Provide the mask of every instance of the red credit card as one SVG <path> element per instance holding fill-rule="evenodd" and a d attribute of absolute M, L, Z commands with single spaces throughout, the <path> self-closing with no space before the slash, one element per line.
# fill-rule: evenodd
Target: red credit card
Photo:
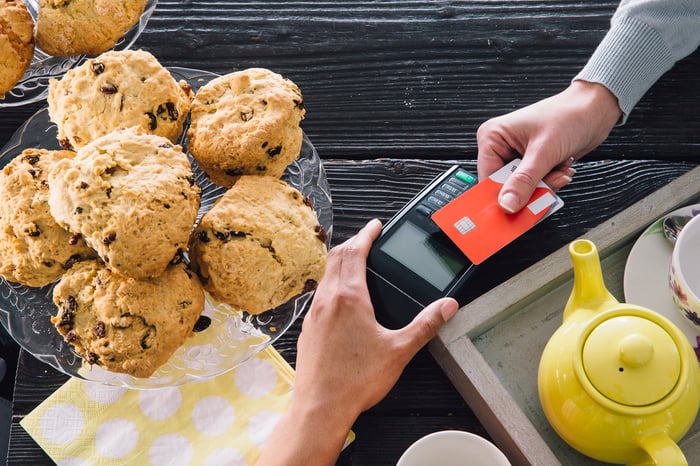
<path fill-rule="evenodd" d="M 462 194 L 445 206 L 434 213 L 431 218 L 442 230 L 474 264 L 478 265 L 563 206 L 563 202 L 545 183 L 540 182 L 526 206 L 517 213 L 508 214 L 498 205 L 498 195 L 505 181 L 515 169 L 521 160 L 516 159 Z"/>

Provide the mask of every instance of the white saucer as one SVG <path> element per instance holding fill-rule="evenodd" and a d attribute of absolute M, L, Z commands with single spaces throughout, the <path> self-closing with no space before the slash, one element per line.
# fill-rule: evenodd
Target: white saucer
<path fill-rule="evenodd" d="M 636 241 L 627 259 L 624 275 L 624 285 L 625 301 L 629 303 L 639 305 L 655 311 L 667 318 L 679 327 L 687 337 L 700 360 L 700 327 L 696 327 L 683 316 L 674 303 L 668 284 L 668 269 L 673 248 L 671 243 L 663 235 L 661 218 L 648 227 Z M 700 213 L 700 203 L 680 208 L 671 213 L 675 215 L 691 215 Z"/>

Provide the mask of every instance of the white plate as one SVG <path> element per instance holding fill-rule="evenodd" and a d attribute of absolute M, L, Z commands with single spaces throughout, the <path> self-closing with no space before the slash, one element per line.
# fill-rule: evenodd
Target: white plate
<path fill-rule="evenodd" d="M 5 98 L 0 100 L 0 108 L 21 106 L 46 99 L 48 95 L 49 80 L 53 78 L 60 78 L 69 70 L 85 59 L 86 55 L 80 55 L 65 57 L 55 57 L 36 47 L 31 63 L 24 75 L 11 91 L 6 93 Z M 157 0 L 147 0 L 145 8 L 138 22 L 121 37 L 112 50 L 127 50 L 141 34 L 157 5 Z M 37 0 L 23 0 L 31 16 L 37 21 L 39 6 Z"/>
<path fill-rule="evenodd" d="M 680 310 L 675 306 L 668 284 L 668 269 L 673 248 L 671 243 L 663 235 L 662 224 L 663 218 L 660 218 L 646 229 L 636 241 L 627 259 L 624 275 L 624 285 L 625 301 L 629 303 L 639 305 L 655 311 L 669 319 L 681 329 L 688 339 L 700 360 L 700 327 L 695 327 L 682 315 Z M 700 203 L 678 209 L 670 213 L 676 215 L 697 215 L 700 211 Z"/>
<path fill-rule="evenodd" d="M 209 326 L 198 332 L 176 351 L 167 363 L 162 366 L 149 378 L 139 378 L 107 371 L 96 365 L 90 366 L 63 339 L 50 322 L 50 316 L 57 314 L 52 299 L 53 284 L 42 288 L 32 288 L 8 282 L 0 277 L 0 322 L 20 345 L 35 357 L 64 373 L 78 378 L 131 388 L 154 388 L 179 385 L 192 381 L 208 379 L 234 368 L 280 338 L 308 305 L 313 292 L 305 293 L 272 310 L 254 316 L 215 305 L 208 299 L 203 315 L 211 319 Z M 301 151 L 297 159 L 288 166 L 282 178 L 310 199 L 320 223 L 328 234 L 327 246 L 330 241 L 333 217 L 330 191 L 322 163 L 310 140 L 304 135 Z M 54 150 L 61 149 L 56 138 L 57 127 L 49 121 L 48 108 L 44 107 L 27 120 L 15 133 L 5 147 L 0 150 L 0 169 L 25 148 L 36 147 Z M 198 220 L 226 190 L 222 187 L 213 185 L 199 168 L 193 158 L 189 156 L 197 183 L 203 189 Z M 168 68 L 176 81 L 185 80 L 196 90 L 218 75 L 209 72 L 184 68 Z M 183 148 L 187 147 L 187 124 L 179 141 Z"/>

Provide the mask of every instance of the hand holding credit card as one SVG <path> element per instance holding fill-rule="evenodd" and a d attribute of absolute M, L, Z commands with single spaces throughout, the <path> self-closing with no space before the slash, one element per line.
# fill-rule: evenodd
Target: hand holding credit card
<path fill-rule="evenodd" d="M 481 263 L 563 206 L 563 201 L 543 182 L 539 182 L 527 205 L 520 211 L 513 214 L 505 213 L 498 203 L 498 195 L 505 182 L 520 163 L 520 159 L 515 159 L 434 213 L 431 218 L 440 228 L 475 265 Z"/>

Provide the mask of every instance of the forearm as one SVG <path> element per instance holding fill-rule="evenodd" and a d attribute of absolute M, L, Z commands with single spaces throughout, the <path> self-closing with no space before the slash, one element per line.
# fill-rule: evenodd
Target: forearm
<path fill-rule="evenodd" d="M 610 29 L 583 69 L 574 79 L 600 83 L 610 90 L 617 98 L 625 120 L 637 103 L 653 84 L 680 59 L 693 52 L 700 43 L 700 0 L 623 0 L 612 19 Z"/>
<path fill-rule="evenodd" d="M 323 402 L 316 402 L 310 397 L 297 400 L 293 398 L 289 407 L 278 423 L 273 431 L 263 454 L 256 465 L 261 466 L 331 466 L 335 464 L 355 420 L 356 416 L 342 406 L 330 406 Z"/>

